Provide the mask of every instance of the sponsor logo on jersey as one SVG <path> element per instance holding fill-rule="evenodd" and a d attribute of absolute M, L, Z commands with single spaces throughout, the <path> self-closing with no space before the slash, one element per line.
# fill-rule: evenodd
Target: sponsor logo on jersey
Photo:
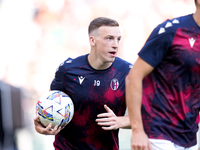
<path fill-rule="evenodd" d="M 117 90 L 119 86 L 119 81 L 115 78 L 111 80 L 110 85 L 111 89 L 113 90 Z"/>
<path fill-rule="evenodd" d="M 189 38 L 189 42 L 191 47 L 193 47 L 194 43 L 195 43 L 196 39 L 195 40 L 192 36 L 192 38 Z"/>
<path fill-rule="evenodd" d="M 79 81 L 80 85 L 81 85 L 85 78 L 86 77 L 80 76 L 78 76 Z"/>

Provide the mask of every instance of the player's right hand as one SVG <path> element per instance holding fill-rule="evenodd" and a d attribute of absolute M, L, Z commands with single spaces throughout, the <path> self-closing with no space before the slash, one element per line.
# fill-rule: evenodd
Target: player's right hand
<path fill-rule="evenodd" d="M 137 132 L 139 131 L 134 132 L 133 130 L 131 140 L 131 150 L 153 150 L 151 146 L 150 142 L 147 135 L 146 135 L 144 131 L 141 131 Z"/>
<path fill-rule="evenodd" d="M 35 130 L 39 133 L 41 134 L 48 135 L 54 135 L 58 134 L 61 130 L 63 128 L 60 127 L 58 128 L 57 124 L 54 128 L 54 129 L 51 128 L 52 124 L 50 123 L 46 128 L 41 124 L 39 120 L 39 116 L 37 115 L 34 119 Z"/>

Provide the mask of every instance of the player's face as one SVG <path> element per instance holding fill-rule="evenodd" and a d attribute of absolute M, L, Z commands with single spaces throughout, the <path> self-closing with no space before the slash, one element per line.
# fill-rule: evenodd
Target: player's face
<path fill-rule="evenodd" d="M 108 62 L 112 63 L 114 61 L 118 51 L 119 44 L 120 38 L 121 40 L 121 35 L 119 27 L 118 27 L 103 26 L 98 29 L 96 38 L 95 39 L 96 53 L 98 57 L 99 58 L 100 58 L 102 62 Z"/>

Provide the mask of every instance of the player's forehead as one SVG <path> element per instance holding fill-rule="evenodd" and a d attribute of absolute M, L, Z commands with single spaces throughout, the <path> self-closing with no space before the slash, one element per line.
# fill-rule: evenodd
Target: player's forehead
<path fill-rule="evenodd" d="M 97 34 L 97 35 L 106 36 L 110 35 L 111 36 L 120 37 L 121 35 L 120 28 L 117 26 L 102 26 L 100 27 L 96 30 Z"/>

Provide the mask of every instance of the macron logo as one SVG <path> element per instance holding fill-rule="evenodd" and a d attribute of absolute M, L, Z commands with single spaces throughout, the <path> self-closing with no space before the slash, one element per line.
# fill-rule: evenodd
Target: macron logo
<path fill-rule="evenodd" d="M 85 78 L 86 77 L 80 76 L 78 76 L 79 81 L 80 85 L 81 85 Z"/>
<path fill-rule="evenodd" d="M 196 39 L 192 38 L 189 38 L 189 42 L 191 47 L 193 47 L 194 43 L 195 43 Z"/>

